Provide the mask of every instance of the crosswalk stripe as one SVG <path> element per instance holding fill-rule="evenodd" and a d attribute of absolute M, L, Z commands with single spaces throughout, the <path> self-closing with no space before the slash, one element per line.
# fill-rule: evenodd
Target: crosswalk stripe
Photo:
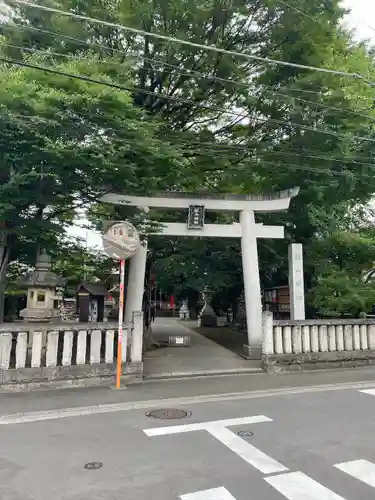
<path fill-rule="evenodd" d="M 367 394 L 374 396 L 375 396 L 375 389 L 366 389 L 364 390 L 359 390 L 359 392 Z"/>
<path fill-rule="evenodd" d="M 249 464 L 265 474 L 272 474 L 279 472 L 287 471 L 288 469 L 283 465 L 267 455 L 225 427 L 218 427 L 212 426 L 207 429 L 209 433 L 230 449 Z"/>
<path fill-rule="evenodd" d="M 359 460 L 337 464 L 333 466 L 366 484 L 375 488 L 375 464 L 363 459 Z"/>
<path fill-rule="evenodd" d="M 266 481 L 289 500 L 345 500 L 344 498 L 338 495 L 303 473 L 298 471 L 265 478 Z"/>
<path fill-rule="evenodd" d="M 220 488 L 215 488 L 207 490 L 198 491 L 193 493 L 182 495 L 180 497 L 181 500 L 236 500 L 229 492 L 226 488 L 222 487 L 218 487 Z"/>

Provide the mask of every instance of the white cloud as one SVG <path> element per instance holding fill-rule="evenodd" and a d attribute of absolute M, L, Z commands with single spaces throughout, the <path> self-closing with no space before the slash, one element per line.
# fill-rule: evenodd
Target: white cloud
<path fill-rule="evenodd" d="M 343 6 L 348 9 L 350 9 L 350 13 L 346 16 L 345 24 L 356 31 L 356 39 L 371 39 L 375 42 L 375 0 L 343 0 Z"/>
<path fill-rule="evenodd" d="M 84 240 L 81 242 L 87 245 L 88 248 L 95 249 L 102 249 L 102 242 L 100 233 L 82 228 L 82 226 L 89 224 L 89 221 L 85 219 L 80 219 L 79 224 L 75 225 L 68 229 L 67 233 L 69 237 L 75 238 Z"/>

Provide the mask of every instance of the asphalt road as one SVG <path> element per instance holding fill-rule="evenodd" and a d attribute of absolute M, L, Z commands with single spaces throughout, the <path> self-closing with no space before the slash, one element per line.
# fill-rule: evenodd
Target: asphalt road
<path fill-rule="evenodd" d="M 233 390 L 221 395 L 219 390 L 207 392 L 212 386 L 213 380 L 192 381 L 190 393 L 181 394 L 182 389 L 190 386 L 185 382 L 144 387 L 140 390 L 145 397 L 131 398 L 127 390 L 114 394 L 89 392 L 91 399 L 96 394 L 96 405 L 76 405 L 78 393 L 59 392 L 66 405 L 57 404 L 58 395 L 53 393 L 0 396 L 0 500 L 284 500 L 368 500 L 375 497 L 375 447 L 372 439 L 375 434 L 375 381 L 348 381 L 344 384 L 331 385 L 325 384 L 267 388 L 237 393 L 239 377 L 223 378 L 220 385 Z M 190 416 L 177 420 L 150 419 L 145 413 L 156 407 L 190 411 Z M 21 399 L 39 401 L 39 407 L 15 414 L 12 410 Z M 100 462 L 102 467 L 92 470 L 83 468 L 89 462 Z M 197 390 L 193 393 L 193 382 Z"/>

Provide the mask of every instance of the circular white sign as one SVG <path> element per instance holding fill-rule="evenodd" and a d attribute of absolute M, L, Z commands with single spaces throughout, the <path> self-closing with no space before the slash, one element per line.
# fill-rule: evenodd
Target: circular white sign
<path fill-rule="evenodd" d="M 107 230 L 102 239 L 103 246 L 106 253 L 111 257 L 118 260 L 129 259 L 135 254 L 140 244 L 140 240 L 138 232 L 131 223 L 125 221 L 123 222 L 119 222 L 114 224 Z"/>

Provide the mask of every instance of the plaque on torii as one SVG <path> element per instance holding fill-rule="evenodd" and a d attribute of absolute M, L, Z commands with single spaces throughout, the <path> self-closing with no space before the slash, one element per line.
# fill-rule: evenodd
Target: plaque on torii
<path fill-rule="evenodd" d="M 188 222 L 187 220 L 188 229 L 204 229 L 205 217 L 205 209 L 204 205 L 191 205 L 189 206 L 188 217 Z"/>

